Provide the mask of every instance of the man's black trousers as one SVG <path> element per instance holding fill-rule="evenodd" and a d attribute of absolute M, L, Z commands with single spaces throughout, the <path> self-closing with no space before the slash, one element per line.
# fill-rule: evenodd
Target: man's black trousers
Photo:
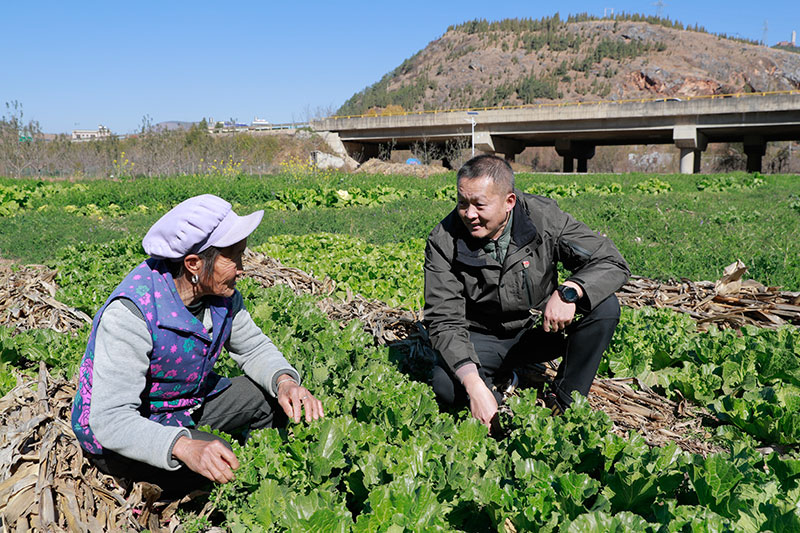
<path fill-rule="evenodd" d="M 584 396 L 588 394 L 602 356 L 609 344 L 620 318 L 620 308 L 617 298 L 613 294 L 569 325 L 564 332 L 545 332 L 541 326 L 501 335 L 470 331 L 470 339 L 474 346 L 479 360 L 479 374 L 500 402 L 502 396 L 498 389 L 509 380 L 512 371 L 526 365 L 562 358 L 551 389 L 561 406 L 567 406 L 572 402 L 571 393 L 576 390 Z M 445 406 L 462 406 L 468 402 L 466 390 L 440 357 L 433 371 L 433 387 L 439 403 Z"/>

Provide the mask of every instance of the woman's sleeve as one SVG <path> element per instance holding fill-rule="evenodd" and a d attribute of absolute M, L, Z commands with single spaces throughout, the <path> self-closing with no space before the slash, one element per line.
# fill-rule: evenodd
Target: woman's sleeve
<path fill-rule="evenodd" d="M 277 378 L 283 374 L 290 374 L 299 384 L 300 376 L 297 370 L 293 368 L 274 344 L 261 330 L 244 307 L 239 291 L 235 292 L 233 310 L 234 314 L 231 333 L 226 346 L 232 358 L 248 376 L 266 390 L 273 396 L 277 396 Z"/>
<path fill-rule="evenodd" d="M 121 300 L 116 300 L 106 307 L 98 325 L 95 343 L 92 392 L 89 424 L 99 443 L 105 448 L 116 452 L 125 457 L 168 470 L 177 470 L 181 464 L 172 457 L 172 448 L 180 435 L 191 436 L 186 428 L 165 426 L 142 416 L 138 410 L 141 405 L 141 396 L 146 393 L 146 377 L 150 363 L 149 356 L 153 348 L 150 334 L 144 319 L 127 308 Z"/>

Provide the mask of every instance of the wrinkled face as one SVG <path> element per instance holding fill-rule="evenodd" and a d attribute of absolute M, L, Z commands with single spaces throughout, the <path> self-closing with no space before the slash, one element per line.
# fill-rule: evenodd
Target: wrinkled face
<path fill-rule="evenodd" d="M 505 225 L 508 214 L 513 208 L 516 202 L 516 197 L 514 193 L 500 193 L 490 177 L 469 178 L 459 179 L 457 186 L 457 211 L 462 221 L 471 235 L 476 238 L 486 238 L 493 239 L 499 236 Z"/>
<path fill-rule="evenodd" d="M 210 284 L 206 289 L 207 293 L 223 297 L 231 297 L 234 293 L 237 279 L 243 275 L 242 256 L 246 247 L 247 238 L 238 243 L 222 249 L 214 264 L 213 273 L 210 280 Z"/>

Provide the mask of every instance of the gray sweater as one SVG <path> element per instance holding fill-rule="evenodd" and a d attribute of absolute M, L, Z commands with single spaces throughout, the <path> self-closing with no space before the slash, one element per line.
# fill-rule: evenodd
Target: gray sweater
<path fill-rule="evenodd" d="M 129 307 L 126 300 L 115 300 L 106 307 L 98 325 L 95 344 L 92 397 L 89 423 L 96 438 L 101 445 L 126 457 L 168 470 L 177 470 L 181 464 L 172 457 L 172 447 L 180 436 L 191 437 L 187 428 L 165 426 L 141 416 L 138 409 L 141 405 L 141 397 L 146 389 L 146 380 L 153 344 L 148 328 L 138 309 Z M 282 374 L 289 374 L 299 382 L 300 375 L 286 360 L 279 350 L 254 322 L 244 306 L 241 294 L 237 290 L 234 295 L 232 330 L 225 347 L 232 358 L 246 374 L 273 396 L 277 395 L 276 380 Z M 206 307 L 203 314 L 203 324 L 213 336 L 210 312 Z"/>

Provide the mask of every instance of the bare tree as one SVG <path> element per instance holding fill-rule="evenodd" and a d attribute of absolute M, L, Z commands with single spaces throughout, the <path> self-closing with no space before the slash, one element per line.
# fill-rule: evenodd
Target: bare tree
<path fill-rule="evenodd" d="M 34 160 L 39 160 L 41 151 L 37 143 L 42 143 L 41 129 L 37 121 L 31 120 L 25 123 L 21 102 L 15 101 L 5 103 L 6 111 L 0 122 L 0 169 L 16 177 L 20 177 L 34 164 Z"/>
<path fill-rule="evenodd" d="M 451 169 L 457 170 L 470 158 L 470 139 L 466 137 L 460 137 L 447 141 L 445 144 L 442 156 L 444 160 L 445 166 Z"/>
<path fill-rule="evenodd" d="M 324 106 L 316 106 L 313 108 L 307 104 L 304 109 L 302 116 L 303 116 L 303 122 L 308 123 L 315 120 L 319 120 L 334 115 L 336 111 L 336 108 L 332 103 Z"/>
<path fill-rule="evenodd" d="M 384 144 L 380 144 L 378 148 L 378 159 L 385 161 L 390 161 L 392 153 L 395 149 L 396 145 L 396 141 L 393 137 L 389 142 Z"/>
<path fill-rule="evenodd" d="M 438 145 L 429 141 L 426 136 L 419 141 L 417 141 L 412 144 L 411 149 L 412 154 L 424 164 L 429 165 L 432 161 L 437 160 L 442 158 L 442 150 Z"/>

